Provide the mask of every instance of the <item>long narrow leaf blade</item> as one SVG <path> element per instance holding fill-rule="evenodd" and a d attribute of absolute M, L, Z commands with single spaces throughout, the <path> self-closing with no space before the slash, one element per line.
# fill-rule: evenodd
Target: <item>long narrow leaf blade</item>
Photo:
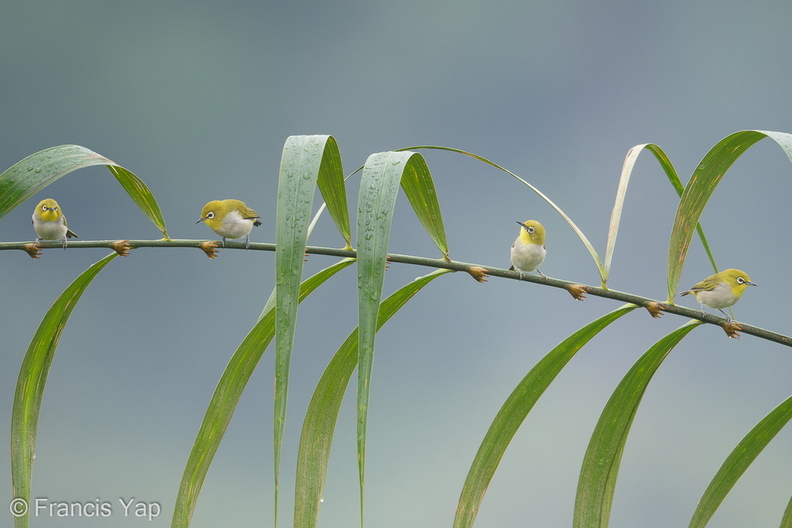
<path fill-rule="evenodd" d="M 383 289 L 386 260 L 395 203 L 403 172 L 414 152 L 384 152 L 370 155 L 365 164 L 361 178 L 357 222 L 358 270 L 359 354 L 357 398 L 357 437 L 359 472 L 361 527 L 363 522 L 363 502 L 368 401 L 369 397 L 378 314 Z"/>
<path fill-rule="evenodd" d="M 337 228 L 344 238 L 347 249 L 351 249 L 351 231 L 347 197 L 341 158 L 337 143 L 332 136 L 311 136 L 322 143 L 322 156 L 318 176 L 318 185 L 329 212 Z"/>
<path fill-rule="evenodd" d="M 108 165 L 107 167 L 128 194 L 147 217 L 163 234 L 166 239 L 170 238 L 167 232 L 164 218 L 157 202 L 152 193 L 141 179 L 126 168 L 116 165 Z"/>
<path fill-rule="evenodd" d="M 188 528 L 202 486 L 212 461 L 228 426 L 245 387 L 263 354 L 275 334 L 275 317 L 273 308 L 261 317 L 240 345 L 230 360 L 219 381 L 209 404 L 186 465 L 175 504 L 171 527 L 176 528 Z M 352 259 L 345 259 L 319 272 L 302 283 L 300 290 L 299 299 L 301 301 L 331 277 L 354 262 Z"/>
<path fill-rule="evenodd" d="M 274 437 L 275 525 L 277 528 L 280 465 L 282 441 L 286 415 L 290 364 L 296 326 L 298 299 L 312 206 L 327 137 L 310 136 L 290 136 L 284 144 L 280 166 L 276 218 L 276 304 L 275 315 L 276 333 L 274 419 Z"/>
<path fill-rule="evenodd" d="M 699 503 L 689 525 L 690 528 L 703 528 L 709 521 L 728 493 L 746 470 L 767 445 L 784 426 L 792 419 L 792 396 L 775 408 L 756 425 L 738 444 L 726 459 L 708 486 Z"/>
<path fill-rule="evenodd" d="M 14 165 L 0 175 L 0 218 L 25 200 L 61 177 L 77 169 L 99 165 L 105 165 L 151 222 L 168 238 L 166 226 L 162 213 L 153 195 L 144 182 L 133 173 L 107 158 L 82 146 L 76 145 L 63 145 L 45 149 L 29 156 Z"/>
<path fill-rule="evenodd" d="M 754 130 L 746 130 L 729 135 L 716 144 L 704 157 L 694 172 L 684 191 L 677 210 L 669 244 L 668 265 L 668 301 L 672 302 L 677 290 L 680 277 L 692 236 L 707 203 L 718 184 L 730 166 L 750 147 L 765 137 L 773 139 L 785 152 L 792 162 L 792 135 L 785 133 Z"/>
<path fill-rule="evenodd" d="M 701 323 L 697 321 L 690 321 L 654 344 L 633 366 L 619 384 L 606 405 L 595 428 L 585 454 L 578 485 L 573 522 L 574 528 L 606 528 L 608 525 L 615 486 L 622 454 L 631 425 L 648 384 L 661 363 L 680 340 Z"/>
<path fill-rule="evenodd" d="M 631 174 L 638 157 L 643 150 L 649 150 L 655 157 L 679 196 L 683 194 L 684 188 L 674 167 L 667 155 L 657 144 L 642 144 L 632 147 L 626 156 L 623 166 L 615 202 L 610 221 L 604 266 L 606 277 L 609 275 L 624 202 Z M 697 223 L 697 230 L 702 243 L 715 271 L 717 271 L 717 266 L 701 225 Z"/>
<path fill-rule="evenodd" d="M 616 197 L 610 220 L 606 248 L 605 257 L 603 266 L 604 270 L 605 280 L 609 277 L 613 254 L 620 224 L 623 207 L 631 175 L 636 161 L 639 154 L 647 145 L 643 144 L 632 147 L 628 152 L 624 161 L 617 190 Z"/>
<path fill-rule="evenodd" d="M 461 493 L 453 526 L 457 528 L 469 528 L 473 526 L 485 493 L 504 454 L 512 439 L 534 405 L 563 368 L 585 344 L 615 320 L 637 308 L 636 304 L 627 304 L 601 317 L 572 334 L 542 358 L 520 382 L 504 403 L 493 421 L 482 442 L 471 466 Z"/>
<path fill-rule="evenodd" d="M 298 451 L 295 492 L 294 528 L 316 528 L 318 521 L 319 510 L 325 483 L 334 431 L 341 404 L 350 379 L 358 362 L 358 331 L 356 328 L 342 344 L 326 368 L 315 390 L 306 412 Z M 449 270 L 438 270 L 425 276 L 417 278 L 392 294 L 382 302 L 378 314 L 377 331 L 408 301 L 426 285 L 437 277 L 449 272 Z"/>
<path fill-rule="evenodd" d="M 605 286 L 607 278 L 602 262 L 597 252 L 594 247 L 582 231 L 562 209 L 536 187 L 514 173 L 482 156 L 462 150 L 448 147 L 424 145 L 399 149 L 400 151 L 424 149 L 439 150 L 457 153 L 470 157 L 504 172 L 511 176 L 530 188 L 530 189 L 547 203 L 564 219 L 577 235 L 591 256 L 594 261 L 601 279 L 603 286 Z"/>
<path fill-rule="evenodd" d="M 33 460 L 35 451 L 38 421 L 48 373 L 62 333 L 75 306 L 86 289 L 95 277 L 118 254 L 112 253 L 91 266 L 74 280 L 60 296 L 49 310 L 35 332 L 21 366 L 14 399 L 11 426 L 11 452 L 12 482 L 14 498 L 23 499 L 30 505 L 30 495 Z M 26 528 L 29 524 L 29 513 L 15 517 L 15 527 Z"/>
<path fill-rule="evenodd" d="M 784 512 L 780 526 L 780 528 L 792 528 L 792 499 L 791 497 Z"/>
<path fill-rule="evenodd" d="M 441 251 L 445 260 L 449 259 L 448 245 L 441 212 L 433 180 L 428 167 L 423 157 L 417 154 L 411 157 L 403 174 L 401 184 L 418 218 L 432 239 Z"/>
<path fill-rule="evenodd" d="M 684 192 L 684 186 L 665 152 L 659 146 L 652 144 L 648 144 L 645 148 L 653 153 L 656 158 L 665 172 L 670 182 L 679 196 L 681 197 Z M 714 257 L 704 233 L 703 228 L 699 222 L 696 228 L 705 251 L 713 267 L 714 271 L 717 271 L 718 267 L 715 261 Z"/>

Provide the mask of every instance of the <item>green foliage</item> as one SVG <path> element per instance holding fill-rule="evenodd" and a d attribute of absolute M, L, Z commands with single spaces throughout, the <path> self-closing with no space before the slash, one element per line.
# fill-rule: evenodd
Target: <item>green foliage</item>
<path fill-rule="evenodd" d="M 676 171 L 667 155 L 659 146 L 652 144 L 642 144 L 634 147 L 629 150 L 624 162 L 609 227 L 604 268 L 607 277 L 610 270 L 624 202 L 633 168 L 638 157 L 643 150 L 647 150 L 652 153 L 666 174 L 675 191 L 681 196 L 685 190 Z M 697 223 L 697 229 L 704 248 L 716 272 L 717 266 L 702 227 Z"/>
<path fill-rule="evenodd" d="M 591 256 L 594 261 L 601 279 L 602 286 L 605 287 L 607 280 L 607 271 L 603 265 L 599 255 L 593 245 L 582 231 L 562 209 L 536 187 L 527 181 L 511 171 L 483 157 L 463 150 L 437 146 L 429 146 L 425 145 L 406 148 L 412 150 L 425 149 L 442 150 L 456 153 L 471 157 L 508 174 L 530 189 L 546 202 L 564 219 L 577 235 Z"/>
<path fill-rule="evenodd" d="M 223 373 L 211 399 L 185 468 L 176 501 L 172 524 L 173 528 L 188 526 L 201 488 L 214 456 L 219 446 L 245 387 L 262 356 L 275 334 L 275 310 L 271 307 L 247 335 L 232 357 Z M 305 299 L 308 295 L 334 275 L 354 262 L 348 259 L 339 262 L 321 271 L 305 281 L 300 287 L 299 301 Z"/>
<path fill-rule="evenodd" d="M 729 455 L 708 486 L 701 499 L 688 528 L 703 528 L 739 478 L 773 438 L 792 418 L 792 396 L 775 408 L 766 416 L 743 438 Z M 792 521 L 788 507 L 781 526 L 789 526 Z"/>
<path fill-rule="evenodd" d="M 791 497 L 783 516 L 780 526 L 780 528 L 792 528 L 792 497 Z"/>
<path fill-rule="evenodd" d="M 690 321 L 657 342 L 636 362 L 614 391 L 601 415 L 590 440 L 582 466 L 575 506 L 573 526 L 579 528 L 607 527 L 621 458 L 630 428 L 648 384 L 659 367 L 674 346 L 700 323 L 696 321 Z"/>
<path fill-rule="evenodd" d="M 725 138 L 709 151 L 684 186 L 666 153 L 658 145 L 642 144 L 630 149 L 625 160 L 611 216 L 604 261 L 572 218 L 533 185 L 507 169 L 474 153 L 445 147 L 421 146 L 370 155 L 362 169 L 357 211 L 357 247 L 353 249 L 346 188 L 338 145 L 332 136 L 292 136 L 285 141 L 281 163 L 276 220 L 276 244 L 252 244 L 249 250 L 276 250 L 276 276 L 273 293 L 259 319 L 232 356 L 215 389 L 186 464 L 175 504 L 172 527 L 188 527 L 204 480 L 248 381 L 273 337 L 276 341 L 274 406 L 275 526 L 277 522 L 280 462 L 287 409 L 289 369 L 296 331 L 298 305 L 322 284 L 353 263 L 357 265 L 358 325 L 333 356 L 316 388 L 305 417 L 299 446 L 295 488 L 295 527 L 316 527 L 339 408 L 353 372 L 357 368 L 357 447 L 360 496 L 360 522 L 363 526 L 367 425 L 377 331 L 425 285 L 448 272 L 464 270 L 480 280 L 487 269 L 492 276 L 516 279 L 518 274 L 488 266 L 478 266 L 451 261 L 440 206 L 432 175 L 422 155 L 410 150 L 429 149 L 465 155 L 510 175 L 544 199 L 569 225 L 594 260 L 602 289 L 556 279 L 527 279 L 547 285 L 630 302 L 578 330 L 545 355 L 516 386 L 495 417 L 479 447 L 463 485 L 453 526 L 473 527 L 485 493 L 510 442 L 541 396 L 571 359 L 602 330 L 639 306 L 663 309 L 655 300 L 607 289 L 626 194 L 636 160 L 645 149 L 652 153 L 680 198 L 669 242 L 667 311 L 693 319 L 654 344 L 630 369 L 609 399 L 592 434 L 581 468 L 574 511 L 574 526 L 607 527 L 624 446 L 648 383 L 674 346 L 701 323 L 723 323 L 722 319 L 671 306 L 695 228 L 714 267 L 718 268 L 699 221 L 706 204 L 728 168 L 746 149 L 767 136 L 775 141 L 792 161 L 792 134 L 742 130 Z M 30 498 L 33 456 L 40 409 L 49 369 L 62 331 L 80 295 L 115 253 L 92 265 L 69 286 L 50 309 L 35 334 L 20 370 L 12 416 L 12 479 L 16 497 Z M 63 175 L 82 167 L 105 164 L 137 205 L 166 237 L 159 241 L 129 241 L 132 247 L 196 247 L 206 241 L 169 240 L 158 204 L 145 184 L 130 171 L 84 147 L 68 145 L 47 149 L 29 156 L 0 175 L 0 217 Z M 402 287 L 382 301 L 394 206 L 401 187 L 423 227 L 439 249 L 443 260 L 409 257 L 413 263 L 441 268 Z M 703 495 L 689 526 L 703 528 L 746 468 L 792 417 L 792 399 L 785 400 L 753 428 L 729 455 Z M 310 231 L 326 206 L 345 244 L 341 249 L 307 247 Z M 306 250 L 339 256 L 339 262 L 303 281 L 303 260 Z M 753 327 L 742 330 L 790 346 L 792 338 Z M 317 186 L 325 201 L 312 222 L 310 218 Z M 792 500 L 780 524 L 792 526 Z M 2 249 L 28 249 L 24 243 L 0 244 Z M 15 519 L 17 528 L 28 526 L 27 515 Z M 80 241 L 69 247 L 96 247 L 97 243 Z"/>
<path fill-rule="evenodd" d="M 14 165 L 0 175 L 0 218 L 31 196 L 66 174 L 81 168 L 99 165 L 105 165 L 141 210 L 163 234 L 166 239 L 168 238 L 164 217 L 153 195 L 144 182 L 133 173 L 110 160 L 86 148 L 76 145 L 63 145 L 42 150 L 27 157 Z"/>
<path fill-rule="evenodd" d="M 361 505 L 361 526 L 363 522 L 363 506 L 368 403 L 373 364 L 374 348 L 393 213 L 398 190 L 401 183 L 419 218 L 446 257 L 448 253 L 438 204 L 429 172 L 425 162 L 420 155 L 410 152 L 385 152 L 370 155 L 363 169 L 358 206 L 357 238 L 358 244 L 358 292 L 359 326 L 357 409 L 357 436 Z M 416 191 L 424 193 L 424 197 L 415 196 Z"/>
<path fill-rule="evenodd" d="M 96 276 L 118 254 L 112 253 L 91 266 L 73 281 L 50 308 L 33 336 L 21 366 L 14 399 L 11 429 L 11 461 L 14 498 L 22 498 L 30 505 L 32 471 L 39 415 L 47 378 L 60 337 L 72 312 L 81 296 Z M 15 518 L 15 527 L 20 528 L 28 527 L 29 522 L 29 513 Z"/>
<path fill-rule="evenodd" d="M 454 523 L 454 528 L 466 528 L 472 526 L 477 514 L 485 492 L 509 444 L 531 409 L 560 372 L 579 350 L 602 330 L 624 315 L 634 310 L 638 306 L 627 304 L 599 318 L 572 334 L 542 358 L 520 382 L 501 407 L 479 448 L 462 490 Z"/>
<path fill-rule="evenodd" d="M 792 162 L 792 135 L 785 133 L 749 130 L 735 133 L 723 139 L 707 153 L 693 173 L 680 200 L 670 238 L 668 261 L 668 301 L 672 303 L 677 290 L 679 280 L 692 236 L 693 230 L 697 225 L 707 203 L 730 166 L 750 147 L 765 137 L 772 139 L 781 147 Z"/>
<path fill-rule="evenodd" d="M 275 488 L 276 492 L 274 516 L 277 526 L 279 477 L 283 433 L 285 421 L 291 356 L 296 328 L 297 308 L 312 205 L 318 181 L 330 211 L 349 246 L 349 221 L 340 155 L 335 142 L 331 136 L 291 136 L 284 147 L 281 161 L 276 216 L 276 294 L 275 321 L 276 327 L 274 443 Z"/>
<path fill-rule="evenodd" d="M 342 400 L 353 372 L 358 363 L 358 352 L 359 335 L 356 328 L 343 343 L 331 360 L 318 383 L 306 413 L 301 436 L 298 454 L 295 489 L 295 507 L 294 524 L 295 528 L 312 527 L 317 525 L 320 504 L 325 483 L 333 435 Z M 426 285 L 449 270 L 438 270 L 427 275 L 416 279 L 399 289 L 382 302 L 378 312 L 377 329 L 381 328 L 399 309 Z"/>

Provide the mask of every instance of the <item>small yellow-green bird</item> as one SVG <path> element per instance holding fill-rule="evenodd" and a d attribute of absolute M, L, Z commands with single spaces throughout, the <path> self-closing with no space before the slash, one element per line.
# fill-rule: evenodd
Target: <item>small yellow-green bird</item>
<path fill-rule="evenodd" d="M 512 265 L 510 270 L 517 270 L 522 278 L 524 272 L 528 272 L 537 271 L 542 277 L 546 277 L 538 268 L 544 261 L 546 256 L 545 239 L 545 229 L 540 222 L 533 220 L 528 220 L 524 222 L 516 221 L 521 226 L 519 235 L 511 247 L 511 261 Z"/>
<path fill-rule="evenodd" d="M 249 248 L 249 234 L 254 226 L 261 226 L 260 216 L 242 201 L 233 199 L 209 201 L 202 209 L 201 216 L 195 223 L 205 222 L 214 232 L 222 237 L 222 244 L 224 248 L 226 238 L 236 239 L 245 237 L 245 247 Z"/>
<path fill-rule="evenodd" d="M 67 238 L 79 238 L 76 234 L 67 227 L 67 222 L 58 203 L 53 199 L 44 199 L 35 207 L 32 217 L 32 221 L 34 229 L 37 234 L 36 243 L 38 243 L 42 240 L 59 240 L 63 239 L 63 248 L 65 249 L 67 245 Z"/>
<path fill-rule="evenodd" d="M 751 281 L 749 275 L 743 271 L 735 269 L 727 269 L 711 276 L 696 284 L 688 290 L 681 292 L 681 297 L 692 293 L 701 305 L 704 314 L 704 306 L 717 309 L 727 317 L 729 323 L 733 322 L 732 317 L 722 310 L 735 304 L 741 297 L 749 285 L 756 286 L 758 285 Z"/>

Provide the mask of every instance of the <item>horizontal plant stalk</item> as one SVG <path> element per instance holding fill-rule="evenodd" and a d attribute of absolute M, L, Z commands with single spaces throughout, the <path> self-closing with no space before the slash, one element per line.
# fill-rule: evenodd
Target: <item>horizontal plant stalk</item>
<path fill-rule="evenodd" d="M 643 296 L 616 290 L 587 285 L 577 282 L 529 274 L 525 274 L 521 277 L 519 272 L 485 265 L 398 254 L 388 254 L 388 262 L 401 263 L 473 273 L 482 268 L 490 276 L 536 283 L 569 291 L 573 287 L 591 295 L 635 304 L 642 307 L 661 307 L 663 312 L 681 316 L 720 326 L 727 322 L 726 318 L 720 317 L 691 308 L 676 305 Z M 200 239 L 160 239 L 158 240 L 124 240 L 125 244 L 131 249 L 151 247 L 200 248 L 207 243 L 216 241 Z M 792 347 L 792 337 L 745 323 L 740 322 L 740 332 Z M 355 259 L 357 253 L 353 250 L 312 246 L 308 246 L 305 253 Z M 87 248 L 112 248 L 119 240 L 101 240 L 93 241 L 68 241 L 68 249 Z M 247 249 L 251 251 L 275 251 L 275 243 L 251 243 Z M 22 249 L 33 242 L 0 242 L 0 250 Z M 42 249 L 56 249 L 63 252 L 62 242 L 52 241 L 39 243 Z M 225 249 L 237 249 L 246 250 L 244 242 L 226 241 Z M 218 250 L 224 249 L 218 243 Z"/>

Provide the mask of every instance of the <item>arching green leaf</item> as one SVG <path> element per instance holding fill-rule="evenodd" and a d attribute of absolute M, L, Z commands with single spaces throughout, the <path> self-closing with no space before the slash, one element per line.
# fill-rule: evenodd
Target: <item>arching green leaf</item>
<path fill-rule="evenodd" d="M 11 457 L 13 496 L 26 501 L 29 506 L 33 463 L 35 451 L 38 421 L 48 374 L 62 333 L 75 306 L 84 292 L 99 272 L 118 255 L 114 252 L 91 266 L 71 283 L 50 308 L 34 334 L 21 366 L 15 393 L 11 423 Z M 14 518 L 15 526 L 19 528 L 26 528 L 29 524 L 29 513 Z"/>
<path fill-rule="evenodd" d="M 708 486 L 699 503 L 689 525 L 690 528 L 703 528 L 709 521 L 728 493 L 750 465 L 775 436 L 792 418 L 792 396 L 775 408 L 766 416 L 743 438 L 726 459 Z"/>
<path fill-rule="evenodd" d="M 263 354 L 275 334 L 275 312 L 273 307 L 260 318 L 242 342 L 230 360 L 219 381 L 209 404 L 186 465 L 176 500 L 171 526 L 175 528 L 188 528 L 202 486 L 214 456 L 226 431 L 244 389 Z M 354 259 L 345 259 L 319 272 L 305 281 L 300 287 L 299 302 L 331 277 L 354 262 Z"/>
<path fill-rule="evenodd" d="M 624 202 L 631 174 L 639 154 L 645 150 L 650 151 L 655 157 L 679 196 L 683 194 L 684 188 L 669 158 L 659 146 L 652 144 L 642 144 L 634 147 L 629 150 L 624 162 L 610 222 L 604 265 L 606 277 L 609 275 Z M 717 266 L 702 227 L 698 223 L 697 230 L 705 250 L 712 264 L 715 271 L 717 271 Z"/>
<path fill-rule="evenodd" d="M 357 437 L 360 489 L 361 527 L 363 522 L 363 502 L 368 401 L 369 397 L 378 314 L 383 289 L 385 268 L 393 214 L 396 199 L 402 176 L 412 158 L 419 155 L 409 152 L 384 152 L 370 155 L 365 164 L 361 179 L 357 220 L 359 343 L 357 402 Z"/>
<path fill-rule="evenodd" d="M 604 288 L 607 281 L 607 276 L 601 260 L 597 252 L 594 247 L 582 231 L 562 209 L 536 187 L 514 173 L 484 157 L 462 150 L 448 147 L 424 145 L 399 149 L 400 151 L 424 149 L 439 150 L 457 153 L 470 157 L 504 172 L 516 179 L 525 185 L 552 207 L 568 224 L 578 236 L 581 241 L 588 251 L 594 261 L 601 279 L 601 282 Z"/>
<path fill-rule="evenodd" d="M 636 304 L 627 304 L 601 317 L 572 334 L 541 359 L 520 382 L 506 400 L 493 421 L 480 446 L 469 471 L 461 493 L 453 526 L 457 528 L 469 528 L 473 526 L 485 493 L 506 450 L 512 439 L 534 405 L 564 367 L 580 349 L 602 330 L 615 320 L 637 308 Z"/>
<path fill-rule="evenodd" d="M 105 165 L 145 215 L 163 234 L 165 238 L 169 238 L 162 213 L 153 195 L 146 185 L 135 174 L 112 161 L 84 147 L 76 145 L 63 145 L 48 148 L 33 154 L 17 163 L 0 175 L 0 218 L 31 196 L 66 174 L 81 168 L 99 165 Z"/>
<path fill-rule="evenodd" d="M 608 526 L 614 490 L 625 443 L 631 426 L 641 400 L 650 380 L 668 354 L 679 341 L 701 323 L 699 321 L 691 320 L 658 341 L 638 360 L 624 377 L 610 398 L 598 421 L 585 454 L 578 485 L 574 513 L 573 528 L 604 528 Z"/>
<path fill-rule="evenodd" d="M 344 187 L 337 147 L 329 136 L 290 136 L 284 144 L 280 167 L 276 219 L 276 298 L 275 319 L 276 324 L 274 437 L 275 523 L 277 527 L 280 464 L 283 434 L 286 416 L 290 365 L 296 327 L 298 297 L 313 202 L 318 179 L 322 178 L 322 184 L 330 197 L 333 207 L 330 211 L 338 214 L 343 209 L 338 202 L 342 198 L 345 204 L 345 195 L 339 198 L 337 186 Z"/>
<path fill-rule="evenodd" d="M 423 157 L 418 154 L 410 158 L 410 162 L 404 170 L 401 181 L 401 185 L 419 220 L 442 253 L 444 258 L 448 261 L 448 245 L 441 212 L 433 180 L 428 167 Z"/>
<path fill-rule="evenodd" d="M 294 528 L 312 528 L 317 527 L 319 508 L 325 483 L 334 430 L 342 401 L 351 376 L 358 363 L 358 331 L 356 328 L 343 343 L 328 365 L 315 390 L 305 416 L 299 447 L 296 472 Z M 378 313 L 377 330 L 381 328 L 398 310 L 427 284 L 437 277 L 449 272 L 449 270 L 439 270 L 418 278 L 399 289 L 382 302 Z"/>
<path fill-rule="evenodd" d="M 382 296 L 385 268 L 395 202 L 399 187 L 403 186 L 418 217 L 436 241 L 446 257 L 445 237 L 431 178 L 422 156 L 412 152 L 384 152 L 370 155 L 364 166 L 360 186 L 357 221 L 359 340 L 358 392 L 357 396 L 358 412 L 358 454 L 361 504 L 361 524 L 363 517 L 363 500 L 365 465 L 365 452 L 368 404 L 379 306 Z"/>
<path fill-rule="evenodd" d="M 683 193 L 677 210 L 669 244 L 668 265 L 668 302 L 672 302 L 676 294 L 681 273 L 694 230 L 698 223 L 708 201 L 728 169 L 747 149 L 765 137 L 773 139 L 785 152 L 792 162 L 792 135 L 785 133 L 754 130 L 746 130 L 729 135 L 716 144 L 705 156 L 695 170 Z"/>
<path fill-rule="evenodd" d="M 331 136 L 310 136 L 315 138 L 318 143 L 323 143 L 322 158 L 319 166 L 318 185 L 329 212 L 334 222 L 345 241 L 345 248 L 351 249 L 351 231 L 346 189 L 340 153 L 335 139 Z"/>
<path fill-rule="evenodd" d="M 792 499 L 791 497 L 784 512 L 780 526 L 780 528 L 792 528 Z"/>

